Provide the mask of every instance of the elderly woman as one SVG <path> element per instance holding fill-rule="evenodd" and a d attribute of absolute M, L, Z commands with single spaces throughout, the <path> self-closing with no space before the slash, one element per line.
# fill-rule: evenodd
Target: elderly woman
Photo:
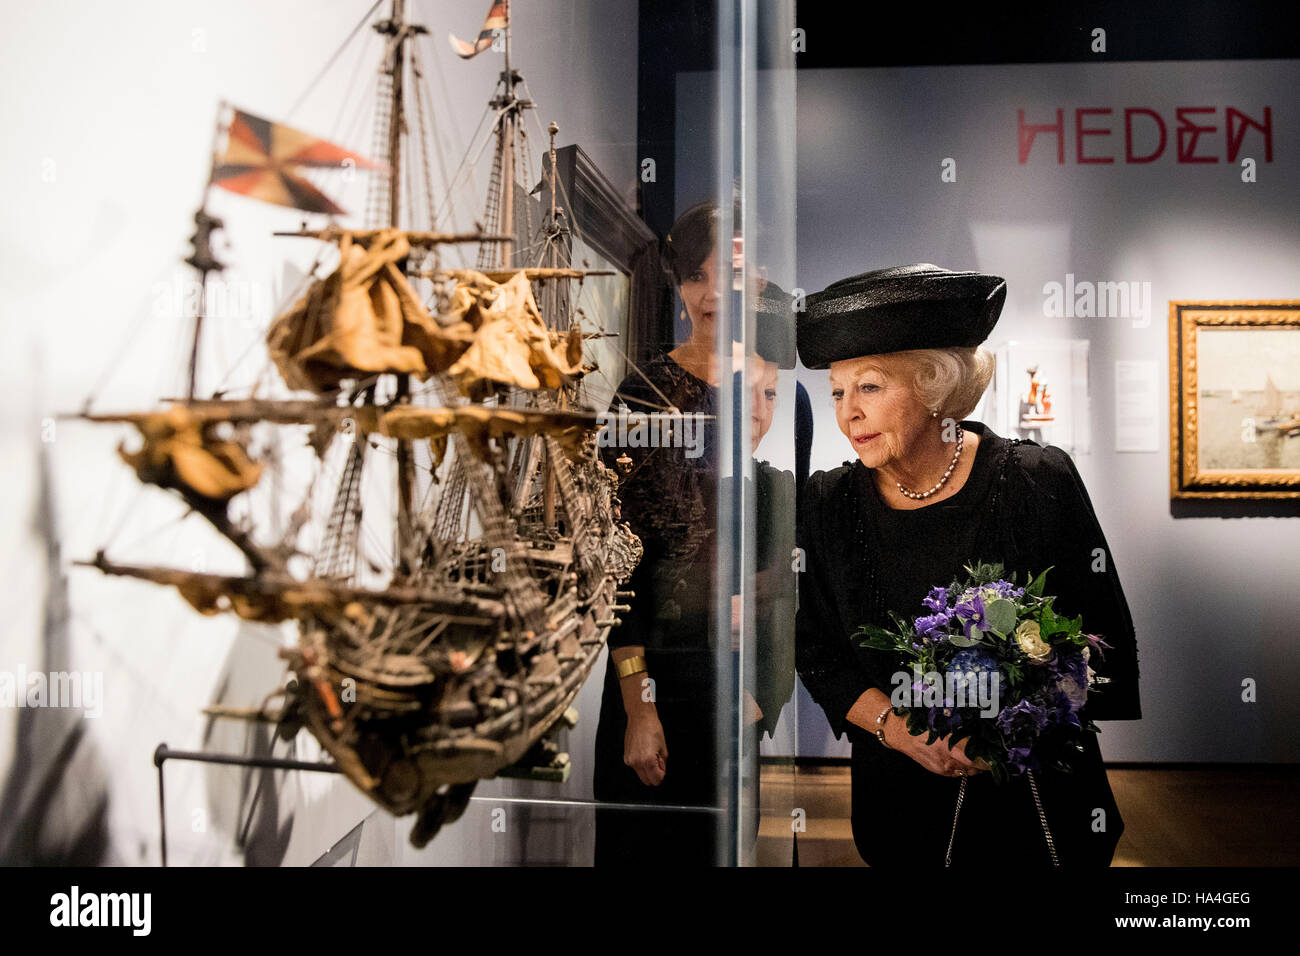
<path fill-rule="evenodd" d="M 920 614 L 929 589 L 962 578 L 964 565 L 974 561 L 999 562 L 1022 583 L 1048 567 L 1047 588 L 1060 614 L 1081 615 L 1087 632 L 1100 634 L 1110 647 L 1092 666 L 1107 681 L 1090 693 L 1081 716 L 1086 720 L 1140 719 L 1137 655 L 1132 621 L 1106 540 L 1073 462 L 1060 448 L 1000 437 L 983 423 L 967 420 L 992 377 L 992 357 L 981 347 L 999 317 L 1007 289 L 1001 278 L 920 264 L 872 272 L 839 281 L 809 299 L 798 325 L 798 352 L 807 368 L 829 370 L 836 419 L 857 460 L 811 476 L 803 492 L 798 533 L 807 563 L 800 584 L 796 660 L 801 678 L 838 735 L 847 733 L 852 743 L 852 825 L 857 850 L 870 865 L 1051 866 L 1053 848 L 1061 866 L 1108 866 L 1123 828 L 1094 733 L 1086 733 L 1073 773 L 1036 772 L 1038 803 L 1025 775 L 998 785 L 958 744 L 911 735 L 890 700 L 895 674 L 909 667 L 889 651 L 862 648 L 855 633 L 861 624 L 888 625 L 891 610 L 909 620 Z"/>

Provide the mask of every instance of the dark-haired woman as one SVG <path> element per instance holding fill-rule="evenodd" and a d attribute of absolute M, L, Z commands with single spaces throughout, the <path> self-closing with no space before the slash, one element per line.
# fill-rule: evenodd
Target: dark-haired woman
<path fill-rule="evenodd" d="M 603 450 L 610 468 L 623 453 L 633 460 L 619 490 L 622 514 L 642 540 L 644 556 L 626 587 L 636 595 L 621 627 L 613 629 L 595 748 L 594 792 L 597 800 L 609 803 L 693 808 L 688 810 L 600 808 L 596 812 L 596 865 L 709 864 L 718 861 L 718 783 L 715 649 L 711 648 L 717 464 L 714 422 L 694 425 L 680 447 L 610 447 Z M 720 374 L 714 346 L 715 322 L 720 306 L 716 241 L 718 212 L 715 204 L 703 203 L 688 209 L 675 223 L 665 244 L 665 256 L 691 325 L 690 338 L 669 352 L 655 355 L 623 379 L 610 406 L 616 414 L 624 404 L 629 414 L 679 409 L 683 414 L 717 415 Z"/>
<path fill-rule="evenodd" d="M 622 512 L 644 544 L 645 554 L 628 586 L 636 595 L 622 627 L 613 631 L 596 743 L 595 796 L 601 801 L 626 805 L 597 809 L 596 865 L 711 864 L 725 859 L 719 730 L 732 719 L 721 711 L 714 615 L 717 483 L 716 418 L 699 422 L 680 447 L 605 449 L 611 468 L 624 452 L 634 461 L 619 490 Z M 626 404 L 630 412 L 676 408 L 686 415 L 717 416 L 719 382 L 733 378 L 716 356 L 715 333 L 720 304 L 716 203 L 702 203 L 688 209 L 674 225 L 666 242 L 666 261 L 690 322 L 690 336 L 673 350 L 656 356 L 622 381 L 610 408 Z M 758 462 L 756 544 L 760 568 L 755 589 L 761 613 L 756 640 L 757 664 L 740 701 L 745 729 L 745 765 L 756 780 L 757 738 L 773 731 L 793 687 L 793 579 L 766 568 L 785 567 L 793 542 L 793 523 L 765 520 L 777 511 L 775 498 L 792 498 L 793 476 Z M 750 361 L 753 395 L 751 438 L 755 446 L 772 422 L 777 368 L 794 366 L 794 339 L 788 297 L 769 282 L 759 289 L 758 354 Z M 745 826 L 749 845 L 756 837 L 756 785 Z M 627 809 L 627 805 L 648 805 L 662 809 Z"/>

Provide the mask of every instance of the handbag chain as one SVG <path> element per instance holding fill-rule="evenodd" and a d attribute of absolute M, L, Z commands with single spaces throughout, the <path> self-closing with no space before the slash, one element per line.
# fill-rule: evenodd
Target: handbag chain
<path fill-rule="evenodd" d="M 1053 867 L 1058 868 L 1060 866 L 1055 849 L 1052 835 L 1048 827 L 1045 813 L 1036 784 L 1033 772 L 1027 772 L 1028 779 L 1040 821 L 1046 840 Z"/>
<path fill-rule="evenodd" d="M 1033 772 L 1027 772 L 1028 781 L 1054 869 L 1060 867 L 1053 840 L 1039 794 Z M 951 833 L 945 860 L 945 867 L 950 868 L 952 864 L 952 854 L 958 820 L 965 797 L 968 779 L 964 776 L 961 780 L 956 802 Z"/>
<path fill-rule="evenodd" d="M 952 859 L 952 853 L 958 819 L 965 795 L 967 787 L 967 779 L 964 775 L 961 780 L 956 803 L 951 834 L 946 856 L 945 863 L 946 868 L 951 867 Z"/>

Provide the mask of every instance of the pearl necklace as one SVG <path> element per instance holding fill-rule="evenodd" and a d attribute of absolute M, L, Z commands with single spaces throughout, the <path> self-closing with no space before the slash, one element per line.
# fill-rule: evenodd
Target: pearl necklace
<path fill-rule="evenodd" d="M 959 425 L 956 444 L 956 450 L 951 463 L 939 481 L 929 490 L 920 493 L 911 491 L 903 487 L 901 483 L 896 481 L 896 485 L 900 493 L 913 500 L 921 500 L 929 497 L 936 493 L 949 479 L 954 471 L 960 458 L 963 448 L 964 431 Z"/>

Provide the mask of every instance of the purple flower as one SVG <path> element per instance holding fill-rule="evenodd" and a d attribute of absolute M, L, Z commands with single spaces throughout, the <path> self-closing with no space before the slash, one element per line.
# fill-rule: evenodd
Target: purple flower
<path fill-rule="evenodd" d="M 1068 678 L 1085 691 L 1088 687 L 1087 674 L 1087 662 L 1080 650 L 1062 653 L 1058 649 L 1057 658 L 1057 666 L 1062 676 Z"/>
<path fill-rule="evenodd" d="M 1112 646 L 1105 642 L 1101 636 L 1093 634 L 1083 633 L 1081 636 L 1087 640 L 1088 646 L 1100 656 L 1104 656 L 1103 649 L 1110 649 Z"/>
<path fill-rule="evenodd" d="M 1003 733 L 1011 737 L 1022 738 L 1027 737 L 1032 738 L 1048 724 L 1049 718 L 1045 708 L 1028 700 L 1023 700 L 1002 709 L 996 720 L 996 724 Z"/>
<path fill-rule="evenodd" d="M 963 635 L 969 639 L 972 627 L 977 627 L 982 630 L 986 630 L 985 608 L 982 596 L 977 589 L 970 601 L 963 601 L 957 604 L 955 612 L 963 622 Z"/>
<path fill-rule="evenodd" d="M 951 614 L 945 611 L 931 615 L 919 617 L 914 620 L 914 625 L 918 633 L 929 641 L 937 642 L 942 640 L 946 637 L 945 628 L 950 624 Z"/>
<path fill-rule="evenodd" d="M 1016 772 L 1021 773 L 1038 769 L 1039 763 L 1029 748 L 1012 747 L 1007 750 L 1007 762 Z"/>
<path fill-rule="evenodd" d="M 1053 712 L 1051 718 L 1051 723 L 1059 725 L 1068 725 L 1081 729 L 1082 725 L 1077 715 L 1079 707 L 1064 690 L 1058 690 L 1052 694 Z"/>
<path fill-rule="evenodd" d="M 927 596 L 923 600 L 923 604 L 932 611 L 941 612 L 947 610 L 949 606 L 948 601 L 948 593 L 946 589 L 941 587 L 933 587 Z"/>
<path fill-rule="evenodd" d="M 1009 599 L 1022 597 L 1024 593 L 1024 588 L 1017 588 L 1011 582 L 1004 580 L 1000 580 L 986 586 L 993 590 L 1001 597 Z"/>
<path fill-rule="evenodd" d="M 933 707 L 928 709 L 927 720 L 928 726 L 946 736 L 959 728 L 963 722 L 960 712 L 954 708 L 950 707 L 939 708 Z"/>

